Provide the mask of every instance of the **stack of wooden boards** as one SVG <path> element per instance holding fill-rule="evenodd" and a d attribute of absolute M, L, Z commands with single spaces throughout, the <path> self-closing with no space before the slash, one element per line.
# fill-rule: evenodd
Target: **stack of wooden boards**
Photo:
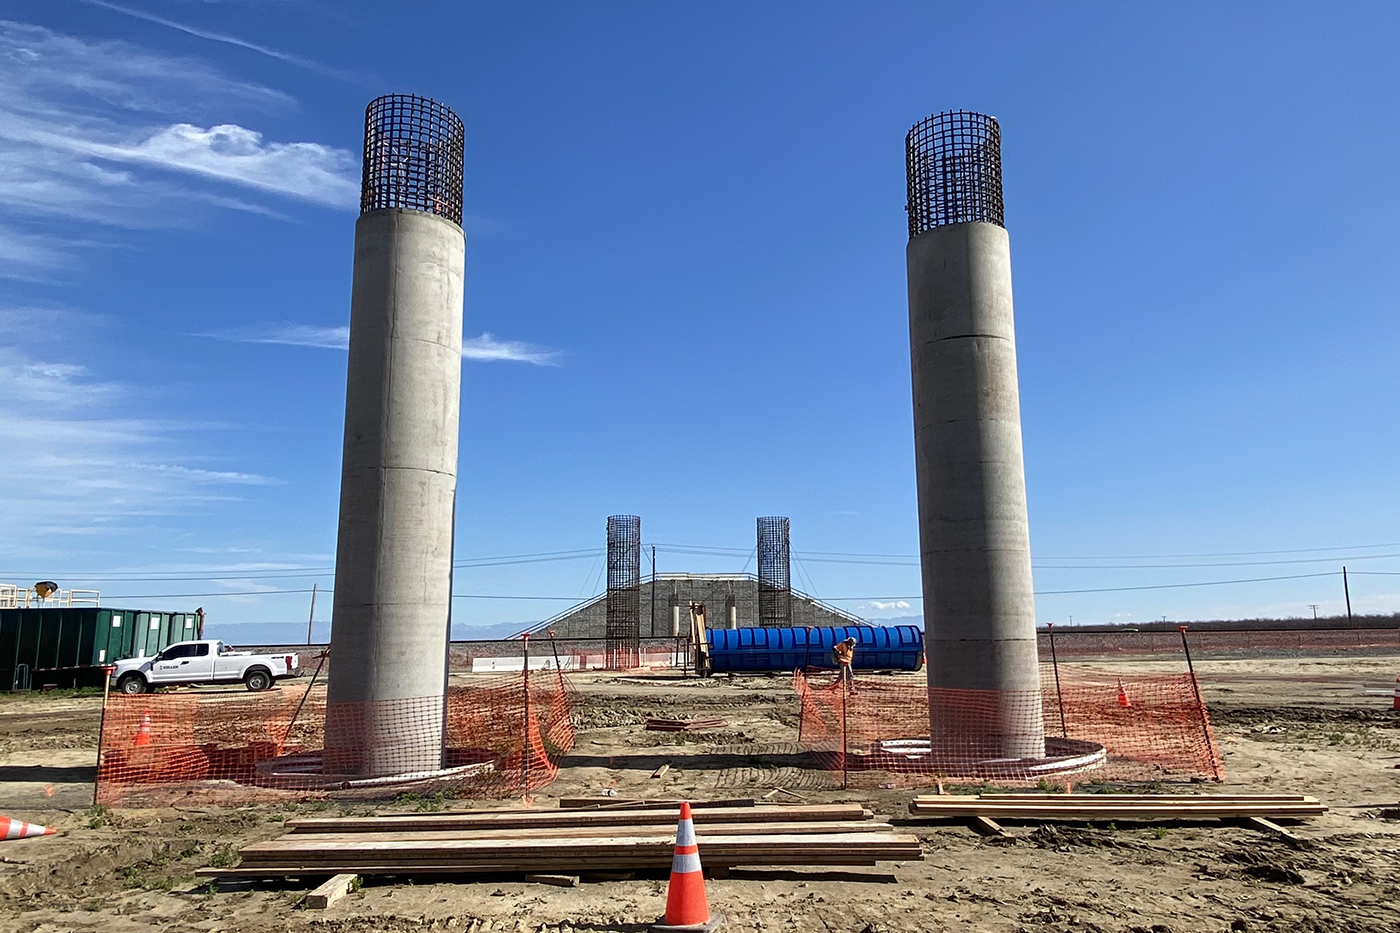
<path fill-rule="evenodd" d="M 910 813 L 919 817 L 982 820 L 1085 821 L 1154 821 L 1217 819 L 1250 820 L 1269 826 L 1267 820 L 1280 818 L 1295 819 L 1320 815 L 1328 810 L 1317 798 L 1300 795 L 1160 794 L 1012 794 L 916 796 L 909 805 Z"/>
<path fill-rule="evenodd" d="M 362 818 L 303 819 L 288 821 L 289 833 L 280 838 L 243 847 L 238 868 L 201 870 L 202 877 L 278 877 L 351 873 L 363 875 L 566 873 L 668 869 L 672 860 L 678 806 L 661 809 L 610 810 L 606 809 L 475 811 Z M 891 825 L 872 821 L 872 813 L 859 805 L 696 807 L 694 818 L 703 863 L 710 868 L 765 865 L 870 865 L 878 861 L 922 859 L 918 837 L 894 832 Z"/>
<path fill-rule="evenodd" d="M 692 731 L 722 728 L 727 725 L 726 720 L 719 718 L 681 719 L 658 718 L 651 718 L 646 721 L 645 730 L 650 731 Z"/>

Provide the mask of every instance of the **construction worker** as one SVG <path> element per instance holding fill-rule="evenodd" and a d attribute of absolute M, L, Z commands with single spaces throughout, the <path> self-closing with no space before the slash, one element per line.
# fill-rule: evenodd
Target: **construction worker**
<path fill-rule="evenodd" d="M 849 637 L 834 645 L 832 650 L 833 658 L 838 668 L 837 684 L 844 683 L 851 694 L 857 693 L 854 685 L 852 672 L 856 641 L 855 637 Z"/>

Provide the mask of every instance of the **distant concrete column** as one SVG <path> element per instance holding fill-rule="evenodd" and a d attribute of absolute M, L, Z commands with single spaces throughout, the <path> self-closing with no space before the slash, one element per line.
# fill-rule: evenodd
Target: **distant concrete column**
<path fill-rule="evenodd" d="M 758 627 L 792 627 L 792 614 L 790 558 L 790 522 L 786 516 L 758 517 L 756 524 L 757 607 Z"/>
<path fill-rule="evenodd" d="M 370 776 L 438 769 L 442 766 L 446 664 L 449 636 L 459 419 L 465 238 L 461 226 L 464 125 L 447 107 L 423 98 L 392 94 L 375 100 L 367 107 L 361 214 L 356 226 L 345 423 L 325 751 L 326 772 Z"/>
<path fill-rule="evenodd" d="M 999 126 L 992 117 L 962 111 L 938 114 L 916 124 L 907 137 L 910 239 L 907 256 L 915 446 L 931 726 L 935 742 L 957 756 L 1039 758 L 1045 755 L 1020 420 L 1008 235 L 1003 220 Z M 991 715 L 975 712 L 980 698 L 946 691 L 996 691 Z"/>

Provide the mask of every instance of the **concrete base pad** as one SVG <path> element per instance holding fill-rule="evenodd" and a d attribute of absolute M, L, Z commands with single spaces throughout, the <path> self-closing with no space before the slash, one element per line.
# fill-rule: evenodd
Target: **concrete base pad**
<path fill-rule="evenodd" d="M 664 924 L 664 919 L 649 927 L 650 933 L 708 933 L 719 927 L 724 920 L 724 916 L 718 912 L 712 912 L 710 920 L 705 924 L 677 926 Z"/>

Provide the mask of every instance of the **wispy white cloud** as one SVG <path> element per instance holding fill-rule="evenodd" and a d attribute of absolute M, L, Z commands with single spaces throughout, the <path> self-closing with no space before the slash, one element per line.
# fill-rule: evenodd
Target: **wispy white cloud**
<path fill-rule="evenodd" d="M 344 79 L 354 79 L 353 75 L 312 60 L 255 43 L 233 36 L 189 25 L 137 9 L 102 0 L 80 0 L 88 5 L 105 9 L 181 32 L 199 38 L 233 46 L 247 50 L 328 76 Z"/>
<path fill-rule="evenodd" d="M 903 610 L 912 608 L 911 604 L 905 600 L 885 601 L 871 600 L 866 607 L 878 611 Z"/>
<path fill-rule="evenodd" d="M 213 207 L 280 215 L 257 200 L 267 194 L 348 210 L 357 202 L 358 174 L 354 153 L 318 143 L 268 141 L 256 130 L 218 118 L 236 109 L 285 110 L 295 105 L 289 96 L 257 84 L 228 78 L 202 62 L 156 52 L 125 42 L 79 38 L 28 24 L 0 21 L 0 211 L 8 215 L 0 224 L 0 276 L 42 278 L 74 265 L 80 248 L 103 244 L 106 230 L 194 224 Z M 86 222 L 85 241 L 75 241 L 65 220 Z M 251 196 L 235 198 L 233 189 L 241 189 Z"/>
<path fill-rule="evenodd" d="M 248 326 L 193 335 L 234 342 L 275 344 L 344 350 L 349 346 L 349 326 L 327 327 L 284 322 Z M 561 356 L 559 352 L 521 341 L 501 340 L 489 333 L 484 333 L 480 336 L 463 339 L 462 359 L 478 362 L 522 362 L 542 366 L 557 365 Z"/>
<path fill-rule="evenodd" d="M 483 333 L 480 337 L 463 339 L 462 355 L 464 359 L 476 361 L 504 361 L 523 362 L 544 366 L 557 365 L 560 357 L 559 352 L 521 341 L 499 340 L 489 333 Z"/>
<path fill-rule="evenodd" d="M 0 345 L 0 436 L 6 439 L 4 456 L 0 456 L 0 514 L 27 517 L 12 525 L 0 545 L 0 552 L 22 553 L 45 535 L 86 533 L 129 523 L 133 516 L 169 516 L 201 509 L 216 501 L 240 498 L 237 489 L 279 483 L 278 479 L 244 471 L 211 469 L 191 452 L 190 427 L 122 413 L 136 401 L 136 390 L 126 384 L 97 378 L 84 366 L 70 361 L 36 357 L 13 343 Z M 33 312 L 0 313 L 0 325 L 37 316 Z M 52 343 L 43 332 L 33 332 L 24 343 L 31 347 Z"/>
<path fill-rule="evenodd" d="M 7 139 L 82 156 L 123 163 L 140 163 L 170 170 L 191 173 L 335 207 L 350 208 L 358 202 L 360 182 L 354 177 L 357 162 L 350 152 L 314 143 L 264 143 L 260 133 L 232 124 L 220 124 L 207 129 L 184 123 L 170 125 L 132 143 L 105 142 L 14 121 L 0 124 L 0 135 Z M 109 173 L 109 177 L 119 180 L 125 176 Z"/>

